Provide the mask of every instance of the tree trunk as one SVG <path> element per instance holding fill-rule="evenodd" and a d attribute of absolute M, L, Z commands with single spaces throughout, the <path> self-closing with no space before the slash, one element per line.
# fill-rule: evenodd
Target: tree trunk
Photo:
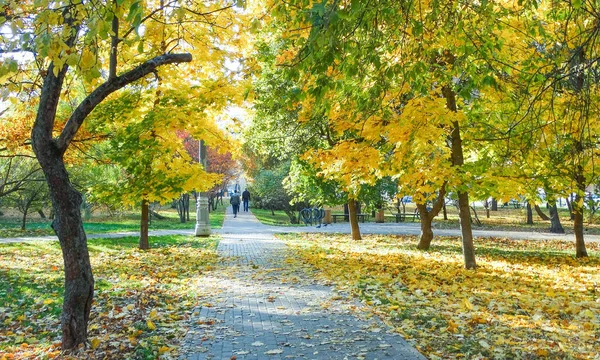
<path fill-rule="evenodd" d="M 557 208 L 556 201 L 552 199 L 552 204 L 551 206 L 549 202 L 549 209 L 551 225 L 550 232 L 553 233 L 558 233 L 562 234 L 565 233 L 564 229 L 560 221 L 560 219 Z"/>
<path fill-rule="evenodd" d="M 166 218 L 166 217 L 161 215 L 155 211 L 149 209 L 149 214 L 156 218 L 157 219 L 161 220 L 165 220 Z"/>
<path fill-rule="evenodd" d="M 465 267 L 467 269 L 472 269 L 476 268 L 476 263 L 474 249 L 472 232 L 470 218 L 470 210 L 468 193 L 464 191 L 458 191 L 458 202 L 460 223 L 462 239 L 462 244 Z M 464 163 L 462 144 L 462 140 L 460 134 L 460 127 L 458 121 L 452 122 L 453 128 L 451 134 L 451 156 L 453 165 L 460 168 Z M 446 101 L 447 108 L 453 112 L 457 111 L 455 95 L 450 86 L 446 85 L 441 89 Z"/>
<path fill-rule="evenodd" d="M 574 230 L 576 241 L 576 257 L 579 258 L 588 256 L 586 248 L 584 239 L 583 222 L 583 215 L 584 211 L 583 206 L 579 205 L 583 203 L 582 195 L 585 191 L 585 179 L 583 173 L 583 168 L 581 165 L 577 165 L 575 173 L 575 180 L 578 190 L 576 194 L 574 204 L 573 202 L 574 224 Z"/>
<path fill-rule="evenodd" d="M 140 229 L 139 248 L 145 250 L 149 249 L 148 229 L 149 215 L 149 205 L 147 199 L 142 199 L 141 212 Z"/>
<path fill-rule="evenodd" d="M 478 217 L 478 215 L 474 206 L 472 206 L 470 207 L 473 213 L 475 220 L 475 224 L 476 222 L 477 226 L 481 226 L 482 224 Z"/>
<path fill-rule="evenodd" d="M 447 213 L 447 209 L 445 200 L 444 198 L 443 209 L 443 216 L 444 220 L 448 220 Z"/>
<path fill-rule="evenodd" d="M 550 217 L 547 216 L 541 209 L 538 205 L 534 205 L 534 208 L 539 217 L 543 220 L 550 221 Z"/>
<path fill-rule="evenodd" d="M 45 219 L 46 219 L 46 216 L 42 209 L 40 209 L 37 211 L 40 216 L 40 218 Z"/>
<path fill-rule="evenodd" d="M 428 213 L 424 204 L 417 204 L 417 206 L 420 216 L 421 232 L 419 242 L 417 248 L 421 250 L 425 250 L 429 249 L 432 239 L 433 239 L 432 222 L 433 217 L 430 217 Z"/>
<path fill-rule="evenodd" d="M 41 140 L 35 134 L 38 129 L 34 128 L 32 137 L 34 141 L 34 149 L 49 185 L 49 192 L 53 207 L 54 219 L 51 225 L 60 241 L 65 270 L 65 286 L 63 306 L 61 318 L 62 342 L 62 349 L 71 349 L 85 343 L 87 339 L 87 325 L 94 293 L 94 283 L 87 244 L 87 239 L 83 227 L 80 209 L 82 202 L 81 194 L 72 187 L 61 155 L 52 141 L 46 142 Z"/>
<path fill-rule="evenodd" d="M 526 205 L 527 207 L 527 218 L 526 223 L 530 225 L 533 225 L 533 214 L 532 207 L 530 201 L 527 201 Z"/>
<path fill-rule="evenodd" d="M 28 210 L 26 207 L 23 212 L 22 221 L 21 229 L 22 231 L 26 230 L 26 223 Z"/>
<path fill-rule="evenodd" d="M 570 215 L 570 219 L 573 220 L 575 219 L 575 215 L 572 203 L 573 202 L 569 201 L 569 197 L 567 197 L 566 200 L 567 205 Z"/>
<path fill-rule="evenodd" d="M 349 206 L 346 202 L 346 204 L 344 204 L 344 221 L 350 221 L 349 216 L 350 212 L 349 211 Z"/>
<path fill-rule="evenodd" d="M 185 207 L 186 217 L 186 221 L 190 221 L 190 195 L 186 193 L 185 196 Z"/>
<path fill-rule="evenodd" d="M 433 238 L 432 223 L 433 219 L 438 215 L 440 211 L 445 205 L 445 196 L 447 183 L 445 181 L 440 189 L 438 196 L 432 207 L 430 211 L 427 210 L 427 206 L 424 204 L 416 204 L 420 219 L 421 227 L 421 233 L 419 243 L 417 248 L 421 250 L 425 250 L 429 249 L 431 242 Z"/>
<path fill-rule="evenodd" d="M 492 197 L 491 206 L 491 210 L 494 211 L 498 211 L 498 204 L 497 199 L 493 198 Z"/>
<path fill-rule="evenodd" d="M 284 211 L 288 217 L 290 221 L 291 224 L 298 224 L 298 220 L 297 216 L 296 216 L 294 211 L 289 209 L 285 209 Z"/>
<path fill-rule="evenodd" d="M 358 222 L 357 211 L 356 201 L 354 199 L 350 199 L 348 200 L 349 222 L 350 220 L 352 239 L 355 240 L 362 240 L 362 239 Z"/>

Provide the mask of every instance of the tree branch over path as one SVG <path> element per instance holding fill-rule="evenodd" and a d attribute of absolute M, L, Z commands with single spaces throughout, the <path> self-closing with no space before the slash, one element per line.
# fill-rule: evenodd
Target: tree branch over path
<path fill-rule="evenodd" d="M 85 119 L 101 101 L 105 99 L 107 96 L 129 84 L 134 82 L 155 71 L 159 66 L 192 61 L 192 55 L 187 53 L 181 54 L 165 54 L 151 59 L 120 76 L 111 79 L 102 84 L 85 98 L 74 111 L 65 125 L 57 141 L 57 146 L 61 153 L 64 153 Z"/>

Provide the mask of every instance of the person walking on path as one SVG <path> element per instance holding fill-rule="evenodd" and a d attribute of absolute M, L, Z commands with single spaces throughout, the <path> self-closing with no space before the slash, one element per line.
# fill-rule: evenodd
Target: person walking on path
<path fill-rule="evenodd" d="M 239 212 L 240 200 L 240 196 L 238 190 L 235 190 L 235 192 L 230 198 L 230 203 L 232 206 L 233 210 L 234 218 L 237 217 L 237 213 Z"/>
<path fill-rule="evenodd" d="M 247 188 L 246 188 L 242 194 L 243 207 L 243 211 L 248 212 L 250 197 L 250 193 Z"/>

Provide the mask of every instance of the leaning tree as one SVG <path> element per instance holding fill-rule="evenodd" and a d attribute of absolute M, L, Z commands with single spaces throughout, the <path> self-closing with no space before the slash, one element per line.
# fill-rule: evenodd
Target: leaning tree
<path fill-rule="evenodd" d="M 4 1 L 0 13 L 0 79 L 3 102 L 10 98 L 32 103 L 37 109 L 31 135 L 33 149 L 46 178 L 55 215 L 52 225 L 59 239 L 63 255 L 65 272 L 65 289 L 62 318 L 62 349 L 76 348 L 87 340 L 87 327 L 94 291 L 94 282 L 80 210 L 82 196 L 71 183 L 64 159 L 72 144 L 80 140 L 78 135 L 86 119 L 101 102 L 125 87 L 150 87 L 160 80 L 179 79 L 177 86 L 183 86 L 181 78 L 189 79 L 196 86 L 202 86 L 204 80 L 212 80 L 220 74 L 232 41 L 240 40 L 235 32 L 240 30 L 233 24 L 237 21 L 236 2 L 226 0 L 207 2 L 162 0 L 154 2 L 135 0 L 80 1 L 76 0 L 32 0 L 16 1 Z M 215 85 L 212 92 L 227 91 Z M 118 118 L 106 120 L 118 122 Z M 193 114 L 179 114 L 189 117 Z"/>

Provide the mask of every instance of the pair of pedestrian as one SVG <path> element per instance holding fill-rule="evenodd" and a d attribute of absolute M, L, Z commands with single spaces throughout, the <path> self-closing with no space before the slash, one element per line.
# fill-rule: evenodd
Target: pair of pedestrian
<path fill-rule="evenodd" d="M 239 212 L 240 202 L 240 196 L 238 190 L 235 190 L 235 193 L 231 196 L 230 200 L 230 204 L 232 205 L 233 210 L 234 218 L 237 217 L 237 213 Z M 245 190 L 242 194 L 241 198 L 243 202 L 243 211 L 248 212 L 250 196 L 250 192 L 246 188 Z"/>

